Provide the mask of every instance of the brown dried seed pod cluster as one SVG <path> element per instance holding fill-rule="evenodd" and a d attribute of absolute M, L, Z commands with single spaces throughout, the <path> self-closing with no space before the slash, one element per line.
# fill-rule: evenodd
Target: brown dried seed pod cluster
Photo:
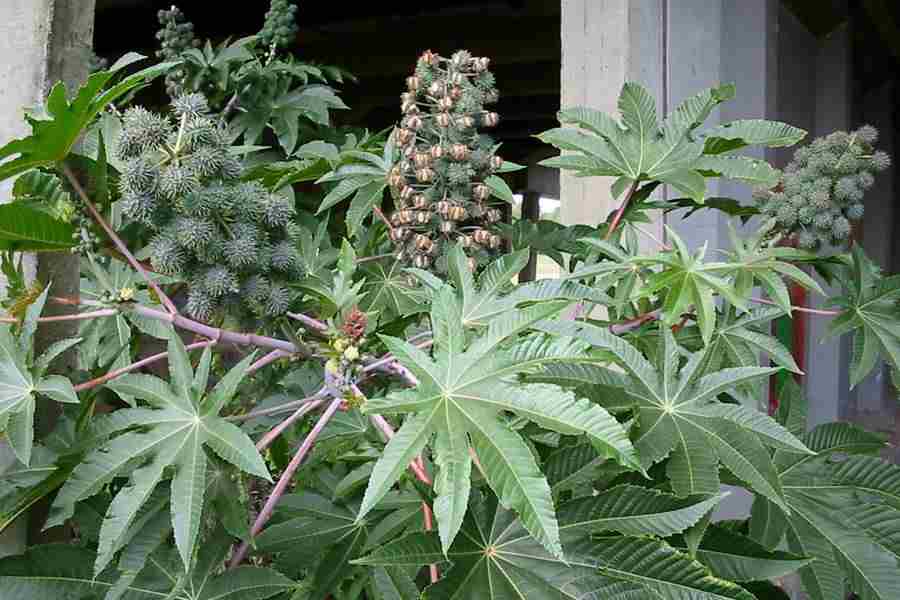
<path fill-rule="evenodd" d="M 504 160 L 495 154 L 496 145 L 482 130 L 497 127 L 500 116 L 486 107 L 498 100 L 489 58 L 472 56 L 468 51 L 460 51 L 447 58 L 428 50 L 419 57 L 414 74 L 406 79 L 407 90 L 400 95 L 402 119 L 394 132 L 394 140 L 401 149 L 400 158 L 389 172 L 388 181 L 397 208 L 389 218 L 393 228 L 389 236 L 397 250 L 397 257 L 418 267 L 443 271 L 446 267 L 443 258 L 451 245 L 461 241 L 470 259 L 469 264 L 474 270 L 480 256 L 485 258 L 499 250 L 503 241 L 494 228 L 503 218 L 503 211 L 488 204 L 492 193 L 489 178 L 504 167 Z"/>

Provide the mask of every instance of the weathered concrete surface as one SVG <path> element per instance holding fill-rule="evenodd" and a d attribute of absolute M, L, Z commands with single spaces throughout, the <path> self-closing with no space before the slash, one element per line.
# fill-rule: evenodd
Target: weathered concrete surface
<path fill-rule="evenodd" d="M 93 35 L 94 0 L 4 0 L 0 5 L 0 115 L 0 145 L 27 133 L 28 129 L 23 120 L 23 108 L 38 104 L 55 81 L 64 81 L 71 91 L 86 78 Z M 48 254 L 37 257 L 28 257 L 32 272 L 36 271 L 41 281 L 52 282 L 54 295 L 77 296 L 79 263 L 78 257 L 61 254 Z M 17 523 L 0 536 L 0 554 L 20 552 L 25 540 L 24 523 Z M 77 330 L 76 321 L 57 327 L 42 327 L 36 340 L 38 348 L 45 347 L 57 339 L 72 336 Z M 40 410 L 37 417 L 37 429 L 44 432 L 52 426 L 54 413 Z M 13 182 L 7 181 L 0 184 L 0 201 L 8 201 Z M 0 450 L 0 471 L 5 470 L 12 461 L 8 451 Z M 73 367 L 73 355 L 61 359 L 60 368 Z M 47 315 L 59 309 L 49 307 Z"/>
<path fill-rule="evenodd" d="M 664 0 L 645 0 L 637 3 L 624 0 L 562 0 L 561 39 L 562 45 L 561 104 L 563 108 L 587 106 L 615 114 L 619 92 L 626 81 L 641 81 L 657 99 L 657 110 L 661 115 L 665 109 L 663 50 L 664 40 Z M 582 223 L 595 225 L 603 221 L 620 203 L 609 193 L 613 178 L 577 178 L 563 171 L 560 176 L 561 217 L 564 224 Z M 657 236 L 661 231 L 661 223 L 644 226 Z"/>

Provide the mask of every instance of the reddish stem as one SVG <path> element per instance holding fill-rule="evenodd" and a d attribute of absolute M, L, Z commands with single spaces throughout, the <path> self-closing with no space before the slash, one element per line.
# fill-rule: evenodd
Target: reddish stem
<path fill-rule="evenodd" d="M 136 271 L 138 271 L 150 287 L 157 295 L 160 301 L 171 314 L 177 314 L 177 308 L 154 280 L 153 280 L 102 216 L 90 200 L 77 178 L 68 166 L 63 164 L 62 169 L 65 176 L 94 219 L 104 230 L 122 254 Z"/>
<path fill-rule="evenodd" d="M 94 388 L 120 376 L 126 373 L 167 358 L 169 352 L 162 352 L 142 359 L 124 367 L 109 372 L 95 379 L 74 386 L 74 391 L 79 392 Z M 187 345 L 185 349 L 189 351 L 194 349 L 201 348 L 215 344 L 215 340 L 206 340 Z"/>
<path fill-rule="evenodd" d="M 419 480 L 427 485 L 432 485 L 433 481 L 429 476 L 425 468 L 423 458 L 420 456 L 410 463 L 409 468 Z M 384 434 L 389 442 L 395 434 L 395 432 L 391 425 L 385 420 L 383 416 L 375 414 L 370 417 L 371 422 Z M 434 527 L 432 510 L 428 503 L 423 501 L 422 506 L 425 529 L 427 531 L 432 531 Z M 430 578 L 432 583 L 436 583 L 439 579 L 440 575 L 436 564 L 431 564 L 429 567 Z"/>
<path fill-rule="evenodd" d="M 293 477 L 316 440 L 335 413 L 340 408 L 343 398 L 335 398 L 326 409 L 310 432 L 306 437 L 295 455 L 284 471 L 251 528 L 251 536 L 257 536 L 272 516 L 276 506 L 286 491 Z M 249 549 L 249 542 L 244 541 L 235 552 L 229 564 L 229 570 L 237 567 L 244 559 Z"/>
<path fill-rule="evenodd" d="M 639 327 L 645 323 L 659 318 L 661 311 L 659 310 L 654 310 L 623 322 L 611 325 L 609 329 L 612 334 L 617 335 L 621 335 Z"/>
<path fill-rule="evenodd" d="M 374 214 L 381 220 L 382 220 L 388 229 L 389 232 L 393 232 L 394 227 L 386 217 L 382 211 L 379 206 L 374 206 L 373 209 Z"/>
<path fill-rule="evenodd" d="M 250 365 L 247 370 L 248 375 L 274 362 L 279 359 L 290 355 L 290 353 L 280 350 L 273 350 Z"/>
<path fill-rule="evenodd" d="M 117 315 L 119 311 L 115 309 L 104 309 L 89 312 L 68 314 L 38 318 L 37 322 L 41 323 L 79 320 L 83 320 L 111 316 Z M 14 317 L 0 317 L 0 322 L 5 323 L 17 323 L 21 320 Z"/>
<path fill-rule="evenodd" d="M 842 311 L 837 310 L 817 309 L 800 306 L 792 306 L 791 308 L 793 312 L 800 312 L 823 316 L 836 316 L 840 315 Z M 762 298 L 751 298 L 750 300 L 754 302 L 775 306 L 779 306 L 776 302 Z"/>
<path fill-rule="evenodd" d="M 630 187 L 622 203 L 617 210 L 611 223 L 603 239 L 609 239 L 619 224 L 623 216 L 632 197 L 636 191 L 639 183 L 636 179 Z"/>
<path fill-rule="evenodd" d="M 283 431 L 292 425 L 306 414 L 319 407 L 325 402 L 324 398 L 305 403 L 290 416 L 282 421 L 268 432 L 256 443 L 257 451 L 262 452 L 272 444 Z"/>

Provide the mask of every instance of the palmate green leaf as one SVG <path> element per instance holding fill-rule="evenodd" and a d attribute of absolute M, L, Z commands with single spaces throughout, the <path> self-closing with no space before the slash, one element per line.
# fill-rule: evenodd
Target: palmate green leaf
<path fill-rule="evenodd" d="M 377 548 L 368 555 L 354 562 L 358 564 L 388 567 L 415 567 L 450 560 L 451 568 L 442 567 L 443 579 L 423 591 L 423 597 L 436 600 L 460 600 L 474 598 L 489 600 L 529 600 L 533 598 L 573 599 L 584 597 L 600 579 L 593 574 L 593 569 L 560 563 L 528 533 L 513 513 L 502 508 L 494 496 L 473 502 L 460 534 L 445 555 L 438 535 L 433 533 L 414 533 Z"/>
<path fill-rule="evenodd" d="M 778 339 L 764 331 L 767 324 L 785 313 L 779 308 L 775 307 L 753 308 L 740 316 L 732 307 L 725 311 L 721 316 L 719 325 L 715 330 L 709 343 L 709 354 L 712 367 L 719 368 L 752 367 L 759 365 L 759 354 L 764 353 L 777 365 L 795 373 L 801 373 L 791 353 Z"/>
<path fill-rule="evenodd" d="M 34 436 L 34 420 L 37 398 L 48 398 L 57 402 L 77 404 L 79 400 L 69 379 L 59 375 L 44 375 L 47 357 L 33 364 L 33 334 L 48 293 L 49 285 L 36 301 L 29 306 L 18 333 L 14 333 L 9 324 L 0 324 L 0 433 L 4 433 L 17 459 L 26 466 L 30 465 Z"/>
<path fill-rule="evenodd" d="M 758 581 L 777 578 L 791 573 L 810 563 L 809 558 L 778 551 L 770 552 L 750 539 L 720 526 L 712 525 L 706 530 L 696 554 L 697 560 L 705 565 L 719 578 L 737 582 Z M 677 547 L 683 546 L 683 539 L 672 542 Z"/>
<path fill-rule="evenodd" d="M 513 383 L 512 376 L 538 368 L 541 364 L 570 359 L 581 350 L 581 345 L 535 344 L 533 340 L 515 343 L 518 334 L 538 321 L 558 313 L 566 304 L 558 302 L 538 303 L 493 319 L 485 332 L 468 343 L 463 327 L 462 305 L 449 285 L 436 294 L 431 315 L 434 333 L 434 358 L 400 339 L 383 337 L 388 349 L 420 379 L 416 388 L 367 401 L 364 411 L 387 414 L 409 414 L 376 464 L 360 510 L 360 518 L 369 512 L 437 432 L 442 434 L 433 447 L 435 464 L 444 465 L 436 507 L 445 549 L 449 547 L 461 523 L 462 507 L 450 494 L 465 496 L 469 487 L 470 446 L 478 456 L 486 479 L 504 505 L 519 513 L 526 528 L 555 555 L 562 553 L 550 489 L 525 441 L 505 423 L 502 415 L 507 411 L 563 434 L 585 435 L 602 454 L 634 468 L 640 468 L 623 427 L 602 408 L 553 386 L 539 384 L 525 385 Z M 459 269 L 456 279 L 467 286 L 466 275 Z"/>
<path fill-rule="evenodd" d="M 527 304 L 557 300 L 585 301 L 597 303 L 609 302 L 608 296 L 599 290 L 572 281 L 549 279 L 535 281 L 515 286 L 513 280 L 528 262 L 529 250 L 525 249 L 502 256 L 490 264 L 477 279 L 468 271 L 465 253 L 460 245 L 455 245 L 448 254 L 449 276 L 461 299 L 461 319 L 466 328 L 477 328 L 486 326 L 494 319 Z M 443 281 L 435 277 L 429 272 L 416 269 L 407 269 L 418 278 L 431 295 L 442 287 Z"/>
<path fill-rule="evenodd" d="M 900 367 L 900 311 L 896 302 L 900 296 L 900 276 L 881 278 L 879 270 L 865 255 L 859 245 L 855 245 L 851 252 L 850 276 L 843 281 L 845 288 L 843 296 L 832 300 L 843 312 L 829 323 L 828 336 L 852 333 L 850 371 L 851 388 L 856 385 L 875 368 L 879 357 L 885 360 L 896 373 Z"/>
<path fill-rule="evenodd" d="M 846 423 L 829 423 L 804 434 L 800 437 L 818 456 L 802 455 L 782 450 L 776 452 L 775 460 L 789 513 L 757 496 L 751 513 L 750 532 L 754 539 L 769 548 L 776 547 L 784 534 L 791 552 L 815 560 L 799 570 L 805 590 L 813 600 L 843 599 L 848 582 L 852 590 L 867 600 L 894 598 L 900 583 L 896 575 L 900 557 L 893 543 L 898 530 L 900 510 L 900 469 L 873 456 L 884 447 L 884 439 Z M 793 403 L 797 389 L 781 395 Z"/>
<path fill-rule="evenodd" d="M 693 307 L 704 343 L 709 343 L 716 327 L 717 315 L 713 297 L 718 294 L 740 310 L 746 310 L 746 299 L 740 296 L 734 286 L 719 275 L 727 266 L 720 263 L 704 263 L 705 246 L 695 254 L 691 254 L 681 239 L 674 231 L 667 227 L 668 238 L 673 242 L 673 250 L 649 257 L 637 257 L 631 260 L 636 265 L 661 267 L 660 271 L 650 276 L 646 284 L 638 290 L 638 296 L 643 297 L 658 295 L 663 299 L 662 312 L 664 322 L 669 325 L 676 324 L 687 311 Z"/>
<path fill-rule="evenodd" d="M 121 546 L 138 512 L 158 484 L 173 470 L 171 493 L 172 524 L 178 549 L 185 565 L 189 565 L 198 533 L 207 473 L 207 449 L 246 472 L 259 477 L 270 478 L 267 468 L 251 440 L 235 426 L 218 416 L 218 412 L 233 393 L 249 362 L 245 360 L 231 370 L 209 396 L 193 387 L 194 374 L 180 338 L 173 333 L 169 341 L 169 353 L 171 385 L 153 376 L 128 374 L 114 380 L 107 385 L 111 388 L 149 403 L 152 409 L 137 408 L 115 411 L 104 434 L 110 439 L 86 455 L 55 499 L 48 526 L 59 524 L 71 515 L 75 503 L 96 494 L 103 486 L 117 477 L 130 476 L 130 481 L 114 498 L 101 527 L 101 548 L 97 557 L 96 572 L 101 572 Z"/>
<path fill-rule="evenodd" d="M 481 598 L 488 600 L 530 600 L 535 597 L 568 600 L 598 597 L 619 600 L 677 599 L 724 600 L 752 600 L 752 596 L 734 584 L 714 577 L 704 566 L 664 543 L 650 538 L 607 536 L 591 539 L 574 524 L 564 536 L 574 538 L 566 544 L 567 564 L 556 560 L 532 538 L 512 513 L 499 507 L 494 497 L 473 503 L 461 534 L 445 556 L 453 565 L 439 582 L 424 591 L 425 597 L 444 600 L 452 599 Z M 438 536 L 431 533 L 418 533 L 401 538 L 378 549 L 355 562 L 359 564 L 399 567 L 414 567 L 445 560 Z M 625 496 L 608 508 L 610 516 L 618 510 L 622 519 L 639 516 L 640 510 L 632 511 Z M 656 501 L 664 500 L 665 495 L 657 497 Z"/>
<path fill-rule="evenodd" d="M 169 71 L 175 63 L 161 63 L 147 68 L 124 78 L 121 82 L 103 91 L 120 69 L 145 57 L 131 52 L 119 60 L 107 71 L 92 74 L 69 102 L 64 84 L 60 81 L 51 88 L 45 104 L 45 114 L 27 116 L 32 132 L 30 136 L 11 141 L 0 149 L 0 160 L 15 157 L 0 164 L 0 181 L 39 167 L 51 167 L 64 160 L 83 131 L 104 108 L 134 89 Z"/>
<path fill-rule="evenodd" d="M 705 177 L 725 177 L 764 184 L 774 184 L 778 173 L 765 163 L 744 157 L 727 157 L 707 156 L 754 144 L 770 146 L 788 145 L 799 140 L 806 132 L 778 123 L 765 121 L 737 122 L 713 129 L 706 136 L 706 142 L 693 131 L 702 124 L 715 106 L 734 97 L 734 85 L 726 85 L 706 90 L 684 101 L 661 125 L 657 123 L 655 101 L 645 88 L 629 81 L 623 87 L 618 101 L 621 123 L 598 111 L 582 107 L 564 110 L 557 114 L 561 124 L 575 124 L 583 129 L 559 128 L 542 133 L 539 138 L 567 153 L 541 162 L 545 166 L 575 171 L 576 176 L 616 176 L 623 186 L 636 181 L 657 181 L 671 185 L 699 204 L 703 204 L 706 188 Z"/>
<path fill-rule="evenodd" d="M 593 496 L 579 498 L 566 503 L 559 507 L 560 527 L 564 535 L 573 534 L 584 535 L 614 531 L 622 534 L 635 536 L 648 535 L 667 537 L 684 532 L 707 514 L 725 497 L 719 494 L 706 498 L 682 498 L 663 492 L 630 485 L 620 485 Z"/>
<path fill-rule="evenodd" d="M 743 383 L 768 377 L 778 369 L 751 367 L 718 370 L 704 374 L 703 365 L 707 362 L 708 346 L 691 356 L 683 368 L 679 369 L 681 353 L 668 327 L 661 326 L 658 364 L 654 367 L 629 343 L 601 328 L 588 323 L 562 322 L 543 322 L 537 328 L 547 332 L 583 340 L 611 353 L 632 380 L 626 390 L 636 403 L 637 434 L 634 443 L 645 469 L 668 457 L 667 474 L 674 491 L 681 496 L 719 493 L 718 464 L 722 465 L 756 491 L 782 507 L 786 507 L 779 477 L 770 454 L 762 443 L 777 448 L 790 448 L 792 452 L 811 454 L 802 442 L 768 416 L 717 401 L 715 397 Z"/>
<path fill-rule="evenodd" d="M 785 279 L 789 279 L 805 288 L 824 295 L 824 291 L 813 278 L 788 260 L 806 261 L 814 258 L 814 254 L 788 248 L 774 247 L 765 239 L 775 224 L 773 219 L 762 226 L 752 235 L 745 239 L 740 239 L 730 223 L 729 233 L 733 248 L 727 254 L 729 262 L 718 267 L 717 271 L 732 278 L 736 293 L 743 298 L 750 297 L 754 286 L 760 286 L 767 294 L 786 314 L 791 315 L 791 302 Z"/>
<path fill-rule="evenodd" d="M 190 597 L 197 600 L 264 600 L 289 591 L 296 586 L 295 582 L 271 569 L 256 567 L 243 567 L 219 573 L 218 567 L 224 557 L 223 547 L 220 541 L 214 541 L 212 549 L 205 549 L 196 569 L 189 578 L 169 564 L 165 555 L 153 555 L 145 569 L 126 586 L 116 590 L 116 576 L 112 570 L 96 575 L 91 571 L 95 553 L 86 548 L 64 544 L 51 544 L 32 547 L 23 555 L 0 559 L 0 596 L 6 600 L 32 600 L 36 598 L 51 598 L 55 600 L 103 600 L 112 591 L 120 592 L 122 600 L 156 600 L 179 597 L 185 586 L 191 591 Z"/>
<path fill-rule="evenodd" d="M 408 275 L 400 262 L 391 259 L 390 261 L 376 261 L 362 265 L 361 269 L 365 276 L 365 281 L 361 289 L 365 294 L 361 307 L 366 312 L 377 312 L 381 319 L 388 320 L 409 315 L 427 310 L 428 293 L 419 286 L 410 284 Z"/>

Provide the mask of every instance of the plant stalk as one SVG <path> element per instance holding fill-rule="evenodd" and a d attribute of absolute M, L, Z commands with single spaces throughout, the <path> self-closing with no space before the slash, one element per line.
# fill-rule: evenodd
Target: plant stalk
<path fill-rule="evenodd" d="M 326 401 L 323 397 L 306 403 L 296 410 L 291 416 L 284 420 L 274 427 L 261 438 L 256 445 L 258 451 L 262 452 L 272 444 L 284 430 L 291 426 L 306 414 L 319 407 Z"/>
<path fill-rule="evenodd" d="M 99 212 L 90 200 L 77 178 L 68 166 L 63 163 L 62 171 L 91 215 L 111 239 L 119 251 L 134 269 L 140 273 L 143 278 L 169 312 L 174 315 L 178 313 L 174 304 L 151 277 Z"/>
<path fill-rule="evenodd" d="M 603 239 L 609 239 L 619 224 L 623 216 L 632 197 L 638 188 L 639 183 L 636 179 L 630 187 L 622 203 L 616 212 L 612 222 L 609 227 Z"/>
<path fill-rule="evenodd" d="M 294 475 L 322 431 L 343 402 L 343 398 L 334 398 L 303 442 L 291 461 L 286 468 L 256 519 L 251 528 L 251 536 L 257 536 L 272 516 L 276 506 L 286 491 Z M 249 549 L 249 542 L 245 541 L 236 550 L 229 564 L 229 569 L 234 569 L 244 560 Z"/>
<path fill-rule="evenodd" d="M 103 309 L 89 312 L 68 314 L 38 318 L 37 322 L 41 323 L 67 321 L 84 320 L 112 316 L 118 314 L 117 309 Z M 0 323 L 17 323 L 21 320 L 15 317 L 4 316 L 0 318 Z"/>
<path fill-rule="evenodd" d="M 817 309 L 808 307 L 796 306 L 791 306 L 792 312 L 800 312 L 823 316 L 839 316 L 843 311 L 824 309 Z M 775 306 L 779 306 L 776 302 L 762 298 L 750 298 L 751 301 L 763 304 Z"/>
<path fill-rule="evenodd" d="M 74 391 L 79 392 L 94 388 L 131 371 L 132 371 L 167 358 L 169 352 L 162 352 L 142 359 L 124 367 L 111 371 L 99 377 L 83 383 L 74 386 Z M 190 344 L 185 347 L 188 351 L 199 348 L 203 348 L 215 344 L 215 340 L 207 340 Z"/>

